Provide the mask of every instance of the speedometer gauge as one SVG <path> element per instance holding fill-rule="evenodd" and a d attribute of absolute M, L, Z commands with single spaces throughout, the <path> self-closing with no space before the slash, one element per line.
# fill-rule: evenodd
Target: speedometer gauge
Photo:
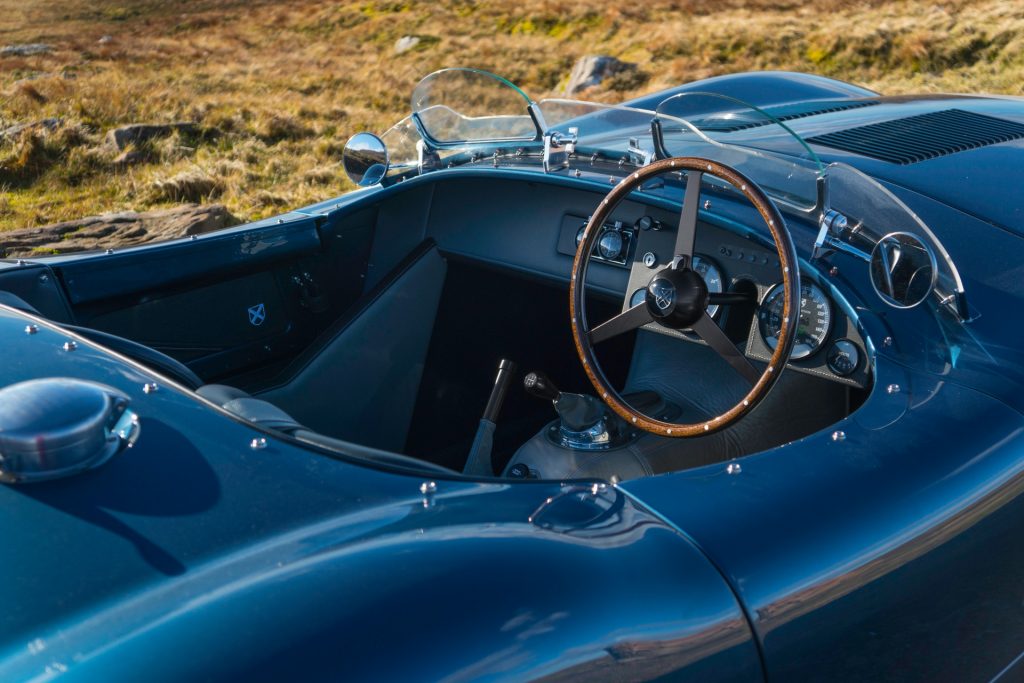
<path fill-rule="evenodd" d="M 801 287 L 801 303 L 800 314 L 795 334 L 795 339 L 790 358 L 796 360 L 808 357 L 817 351 L 827 339 L 831 324 L 832 314 L 830 302 L 821 288 L 812 283 L 804 283 Z M 774 352 L 782 326 L 782 315 L 784 295 L 783 285 L 781 283 L 774 286 L 764 298 L 758 312 L 758 323 L 761 336 L 767 346 Z"/>
<path fill-rule="evenodd" d="M 705 256 L 694 255 L 692 262 L 692 269 L 702 276 L 708 289 L 709 293 L 722 293 L 724 289 L 722 273 L 715 263 L 709 258 Z M 706 310 L 709 316 L 715 316 L 720 306 L 716 304 L 714 305 L 709 305 Z"/>

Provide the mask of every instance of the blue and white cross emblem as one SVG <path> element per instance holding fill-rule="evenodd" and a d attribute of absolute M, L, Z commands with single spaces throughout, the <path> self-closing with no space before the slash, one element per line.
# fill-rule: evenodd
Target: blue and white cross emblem
<path fill-rule="evenodd" d="M 265 321 L 266 315 L 265 307 L 263 303 L 258 304 L 250 307 L 246 310 L 248 310 L 249 321 L 252 326 L 260 326 Z"/>

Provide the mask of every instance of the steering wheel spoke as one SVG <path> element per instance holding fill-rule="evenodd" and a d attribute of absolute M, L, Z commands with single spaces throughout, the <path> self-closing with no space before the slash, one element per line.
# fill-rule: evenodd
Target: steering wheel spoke
<path fill-rule="evenodd" d="M 735 305 L 747 303 L 753 300 L 753 296 L 740 292 L 720 292 L 722 293 L 711 292 L 708 297 L 709 306 Z"/>
<path fill-rule="evenodd" d="M 638 328 L 653 321 L 653 317 L 650 313 L 646 303 L 641 302 L 592 329 L 588 334 L 591 343 L 595 344 Z"/>
<path fill-rule="evenodd" d="M 762 373 L 757 370 L 711 317 L 705 312 L 694 324 L 691 329 L 752 385 L 756 384 Z"/>
<path fill-rule="evenodd" d="M 685 193 L 674 247 L 675 265 L 683 256 L 688 264 L 692 259 L 693 255 L 698 212 L 700 191 L 703 175 L 700 171 L 692 170 L 688 172 Z"/>

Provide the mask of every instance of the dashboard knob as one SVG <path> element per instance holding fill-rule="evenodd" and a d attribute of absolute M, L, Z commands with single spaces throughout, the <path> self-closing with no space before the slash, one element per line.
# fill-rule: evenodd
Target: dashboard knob
<path fill-rule="evenodd" d="M 662 229 L 663 227 L 662 223 L 651 216 L 647 215 L 643 216 L 636 222 L 635 227 L 641 230 L 653 230 L 657 231 Z"/>

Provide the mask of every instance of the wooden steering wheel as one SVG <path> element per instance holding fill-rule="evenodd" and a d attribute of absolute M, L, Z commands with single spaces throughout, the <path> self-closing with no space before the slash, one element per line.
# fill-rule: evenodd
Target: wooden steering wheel
<path fill-rule="evenodd" d="M 747 414 L 765 397 L 780 375 L 792 349 L 800 308 L 800 287 L 798 262 L 790 234 L 779 211 L 759 187 L 735 169 L 708 159 L 692 157 L 677 157 L 654 162 L 627 177 L 604 198 L 591 217 L 576 252 L 570 284 L 570 308 L 573 339 L 585 372 L 602 400 L 623 419 L 643 430 L 668 437 L 697 437 L 720 430 L 734 423 Z M 756 208 L 772 234 L 782 271 L 783 297 L 782 322 L 777 345 L 764 371 L 758 371 L 705 311 L 709 305 L 730 305 L 740 299 L 734 293 L 710 294 L 702 276 L 692 269 L 692 263 L 701 184 L 705 172 L 724 180 L 740 191 Z M 599 365 L 594 352 L 594 344 L 653 322 L 669 329 L 693 331 L 752 385 L 747 394 L 730 409 L 708 420 L 695 423 L 671 423 L 652 418 L 637 411 L 628 404 L 609 382 Z M 584 284 L 594 247 L 604 224 L 617 205 L 635 189 L 658 174 L 687 171 L 686 189 L 671 264 L 655 272 L 647 285 L 645 300 L 590 330 L 586 319 Z"/>

